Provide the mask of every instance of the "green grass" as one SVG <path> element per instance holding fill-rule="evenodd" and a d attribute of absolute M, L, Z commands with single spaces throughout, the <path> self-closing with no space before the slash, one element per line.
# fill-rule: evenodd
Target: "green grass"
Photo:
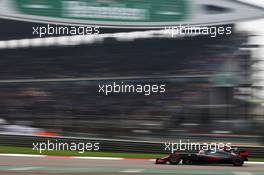
<path fill-rule="evenodd" d="M 135 158 L 156 158 L 161 157 L 167 155 L 165 154 L 157 154 L 139 153 L 117 153 L 107 152 L 91 151 L 87 151 L 83 153 L 79 153 L 78 151 L 44 151 L 41 153 L 37 152 L 39 151 L 32 150 L 32 148 L 18 147 L 0 146 L 0 153 L 4 153 L 23 154 L 30 154 L 45 155 L 49 155 L 68 156 L 82 156 L 101 157 L 116 157 Z"/>
<path fill-rule="evenodd" d="M 81 156 L 100 157 L 115 157 L 134 158 L 156 158 L 166 156 L 166 154 L 160 154 L 140 153 L 121 153 L 105 152 L 101 152 L 91 151 L 89 152 L 87 151 L 83 153 L 79 153 L 78 151 L 44 151 L 41 153 L 37 152 L 39 151 L 32 150 L 32 148 L 19 147 L 1 146 L 0 147 L 0 153 L 25 154 L 47 155 L 62 156 Z M 251 157 L 250 156 L 249 161 L 259 161 L 264 162 L 264 158 L 254 158 Z"/>
<path fill-rule="evenodd" d="M 249 156 L 249 161 L 263 162 L 264 162 L 264 158 L 253 158 L 255 157 L 251 158 Z"/>

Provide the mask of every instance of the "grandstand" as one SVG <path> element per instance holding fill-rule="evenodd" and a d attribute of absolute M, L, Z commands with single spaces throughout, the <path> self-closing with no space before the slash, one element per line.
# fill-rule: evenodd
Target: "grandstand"
<path fill-rule="evenodd" d="M 114 37 L 105 38 L 102 42 L 87 43 L 72 45 L 41 45 L 18 48 L 7 48 L 0 50 L 1 58 L 0 82 L 1 96 L 0 103 L 1 117 L 13 124 L 22 123 L 34 127 L 58 132 L 63 135 L 89 134 L 105 137 L 132 137 L 136 135 L 139 139 L 149 134 L 153 136 L 170 135 L 176 128 L 190 133 L 194 132 L 207 133 L 216 130 L 227 130 L 231 132 L 248 133 L 258 134 L 250 129 L 257 126 L 247 109 L 252 105 L 247 102 L 236 97 L 240 87 L 250 86 L 248 79 L 250 59 L 249 52 L 241 50 L 248 39 L 248 34 L 235 32 L 231 35 L 213 38 L 206 36 L 187 36 L 182 38 L 154 37 L 139 37 L 140 35 L 131 40 L 120 40 Z M 162 83 L 167 85 L 167 93 L 147 96 L 137 94 L 117 94 L 106 96 L 98 93 L 98 84 L 111 81 L 124 82 L 135 84 L 154 83 Z M 248 127 L 234 127 L 232 123 L 228 124 L 224 122 L 233 119 L 248 123 Z M 116 37 L 118 32 L 111 31 Z M 123 31 L 129 35 L 132 31 Z"/>

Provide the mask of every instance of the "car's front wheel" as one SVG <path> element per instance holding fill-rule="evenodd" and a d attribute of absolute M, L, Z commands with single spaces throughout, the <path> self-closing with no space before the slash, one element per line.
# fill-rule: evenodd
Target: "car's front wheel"
<path fill-rule="evenodd" d="M 184 159 L 183 161 L 182 159 L 182 164 L 187 165 L 189 165 L 193 163 L 191 162 L 193 161 Z"/>
<path fill-rule="evenodd" d="M 240 157 L 234 157 L 233 160 L 233 165 L 236 166 L 242 166 L 244 162 L 244 159 Z"/>

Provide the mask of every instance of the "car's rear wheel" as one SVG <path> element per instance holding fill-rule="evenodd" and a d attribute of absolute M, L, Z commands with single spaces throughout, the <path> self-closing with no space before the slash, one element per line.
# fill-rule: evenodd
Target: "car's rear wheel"
<path fill-rule="evenodd" d="M 170 161 L 169 159 L 170 164 L 176 165 L 179 164 L 180 160 L 180 158 L 176 156 L 174 156 L 170 157 Z"/>
<path fill-rule="evenodd" d="M 233 165 L 236 166 L 242 166 L 244 162 L 243 158 L 239 157 L 234 157 L 233 160 Z"/>

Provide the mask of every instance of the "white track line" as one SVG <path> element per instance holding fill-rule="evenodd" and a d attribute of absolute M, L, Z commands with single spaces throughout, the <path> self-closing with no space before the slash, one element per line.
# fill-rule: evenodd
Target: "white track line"
<path fill-rule="evenodd" d="M 126 169 L 128 170 L 119 171 L 122 173 L 140 173 L 144 171 L 143 169 Z"/>
<path fill-rule="evenodd" d="M 257 164 L 264 165 L 264 162 L 256 162 L 248 161 L 244 163 L 247 164 Z"/>
<path fill-rule="evenodd" d="M 109 157 L 76 157 L 74 156 L 70 158 L 75 159 L 79 159 L 94 160 L 123 160 L 123 158 L 119 158 Z"/>
<path fill-rule="evenodd" d="M 253 173 L 249 172 L 244 172 L 238 171 L 240 172 L 231 172 L 235 175 L 255 175 Z"/>
<path fill-rule="evenodd" d="M 8 169 L 11 171 L 25 171 L 37 169 L 40 167 L 19 167 L 21 168 L 16 168 Z"/>
<path fill-rule="evenodd" d="M 48 157 L 45 155 L 40 155 L 26 154 L 0 154 L 0 156 L 11 157 Z"/>

